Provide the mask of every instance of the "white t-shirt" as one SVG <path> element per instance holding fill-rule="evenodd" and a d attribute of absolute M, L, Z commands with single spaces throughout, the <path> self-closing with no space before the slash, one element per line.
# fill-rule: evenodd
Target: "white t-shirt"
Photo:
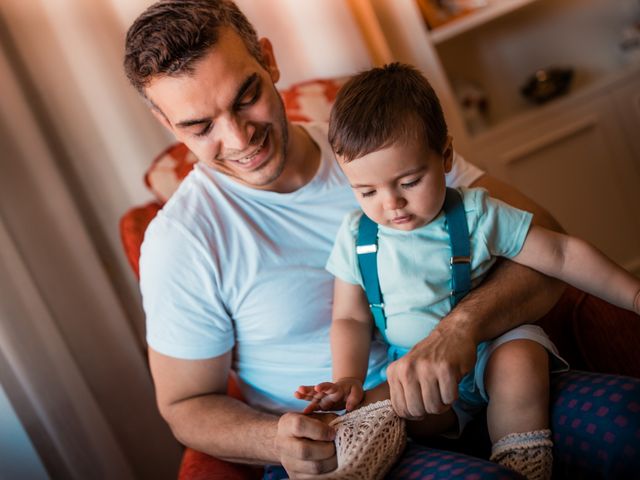
<path fill-rule="evenodd" d="M 203 164 L 198 163 L 147 229 L 140 257 L 141 288 L 147 321 L 147 341 L 151 348 L 165 355 L 185 359 L 202 359 L 216 357 L 234 348 L 232 368 L 237 372 L 243 393 L 249 404 L 264 410 L 279 412 L 303 409 L 306 403 L 292 397 L 298 385 L 310 385 L 331 379 L 331 359 L 329 342 L 333 281 L 325 266 L 341 221 L 345 214 L 357 207 L 355 197 L 328 144 L 326 123 L 303 125 L 322 151 L 318 172 L 309 183 L 295 192 L 284 194 L 253 189 L 243 185 Z M 457 156 L 446 182 L 451 186 L 466 186 L 482 175 L 482 171 Z M 380 342 L 372 346 L 367 387 L 380 383 L 380 371 L 386 364 L 386 347 Z"/>

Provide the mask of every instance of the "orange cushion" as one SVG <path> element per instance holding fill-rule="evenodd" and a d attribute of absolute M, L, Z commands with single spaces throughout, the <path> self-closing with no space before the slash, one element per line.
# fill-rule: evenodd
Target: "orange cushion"
<path fill-rule="evenodd" d="M 170 146 L 153 160 L 144 178 L 145 183 L 158 199 L 161 203 L 165 203 L 171 195 L 175 192 L 183 178 L 190 172 L 197 160 L 194 154 L 182 143 L 177 143 Z"/>
<path fill-rule="evenodd" d="M 140 249 L 147 226 L 161 208 L 163 206 L 155 201 L 143 206 L 130 209 L 120 220 L 120 234 L 125 253 L 132 269 L 136 276 L 139 276 L 139 263 Z"/>
<path fill-rule="evenodd" d="M 246 465 L 236 464 L 221 460 L 190 448 L 186 448 L 183 455 L 178 476 L 178 480 L 256 480 L 262 478 L 263 471 L 263 467 L 257 467 Z"/>

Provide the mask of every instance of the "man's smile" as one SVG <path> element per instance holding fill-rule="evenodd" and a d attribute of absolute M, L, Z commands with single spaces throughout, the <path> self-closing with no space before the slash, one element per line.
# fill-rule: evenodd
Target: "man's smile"
<path fill-rule="evenodd" d="M 271 128 L 270 126 L 264 129 L 263 135 L 256 149 L 247 155 L 235 158 L 234 159 L 234 155 L 224 156 L 216 160 L 221 161 L 228 161 L 236 163 L 245 167 L 250 165 L 255 166 L 251 164 L 255 163 L 257 164 L 261 162 L 254 162 L 254 160 L 258 159 L 261 161 L 264 159 L 262 153 L 269 153 L 265 147 L 269 145 L 268 141 Z"/>

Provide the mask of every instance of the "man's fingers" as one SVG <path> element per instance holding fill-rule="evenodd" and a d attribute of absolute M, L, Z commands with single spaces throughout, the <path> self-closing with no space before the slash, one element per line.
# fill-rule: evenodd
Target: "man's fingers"
<path fill-rule="evenodd" d="M 403 386 L 401 382 L 397 381 L 391 381 L 391 378 L 389 378 L 390 397 L 394 410 L 399 417 L 406 418 L 410 415 L 407 409 Z"/>
<path fill-rule="evenodd" d="M 331 416 L 325 415 L 316 418 L 296 413 L 286 413 L 280 417 L 278 424 L 277 439 L 280 461 L 289 474 L 290 478 L 299 479 L 306 479 L 318 474 L 328 472 L 336 468 L 337 464 L 334 442 L 335 430 L 322 421 L 328 422 Z"/>
<path fill-rule="evenodd" d="M 448 372 L 439 378 L 438 383 L 439 388 L 440 392 L 440 396 L 443 404 L 450 406 L 458 397 L 458 381 L 455 377 L 452 372 Z"/>
<path fill-rule="evenodd" d="M 316 478 L 317 475 L 330 472 L 337 468 L 337 459 L 334 453 L 331 457 L 324 459 L 311 461 L 307 460 L 302 460 L 298 458 L 283 458 L 282 463 L 291 479 L 302 480 Z"/>
<path fill-rule="evenodd" d="M 335 436 L 335 430 L 319 420 L 311 417 L 299 414 L 287 413 L 281 417 L 280 422 L 282 423 L 283 433 L 287 436 L 302 438 L 319 441 L 326 441 L 330 442 L 334 440 Z"/>
<path fill-rule="evenodd" d="M 439 414 L 445 412 L 448 408 L 448 406 L 444 404 L 441 397 L 439 385 L 437 379 L 432 383 L 425 383 L 422 389 L 423 404 L 424 404 L 426 413 L 431 414 Z"/>
<path fill-rule="evenodd" d="M 335 454 L 335 446 L 333 442 L 327 441 L 314 441 L 302 438 L 295 438 L 291 437 L 285 447 L 285 455 L 291 459 L 297 459 L 303 461 L 319 461 L 331 459 Z"/>
<path fill-rule="evenodd" d="M 315 478 L 316 475 L 329 472 L 337 468 L 337 461 L 335 453 L 335 446 L 333 442 L 321 442 L 292 437 L 283 445 L 284 449 L 283 455 L 281 455 L 281 462 L 289 474 L 290 478 L 295 479 L 306 479 Z"/>
<path fill-rule="evenodd" d="M 410 382 L 403 382 L 402 386 L 404 393 L 405 402 L 407 413 L 407 419 L 416 420 L 423 418 L 426 413 L 422 395 L 421 386 L 418 381 L 412 381 Z"/>

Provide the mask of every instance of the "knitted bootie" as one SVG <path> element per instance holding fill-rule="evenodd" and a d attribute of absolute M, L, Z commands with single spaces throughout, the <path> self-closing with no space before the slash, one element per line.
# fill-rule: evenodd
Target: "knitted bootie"
<path fill-rule="evenodd" d="M 375 480 L 382 479 L 398 458 L 404 449 L 406 442 L 405 422 L 394 412 L 389 399 L 362 407 L 337 418 L 330 423 L 336 430 L 335 442 L 338 468 L 330 473 L 318 476 L 320 480 Z"/>
<path fill-rule="evenodd" d="M 523 475 L 529 480 L 547 480 L 551 479 L 553 461 L 552 450 L 551 430 L 546 429 L 528 432 L 508 434 L 493 444 L 490 460 L 500 464 Z"/>

